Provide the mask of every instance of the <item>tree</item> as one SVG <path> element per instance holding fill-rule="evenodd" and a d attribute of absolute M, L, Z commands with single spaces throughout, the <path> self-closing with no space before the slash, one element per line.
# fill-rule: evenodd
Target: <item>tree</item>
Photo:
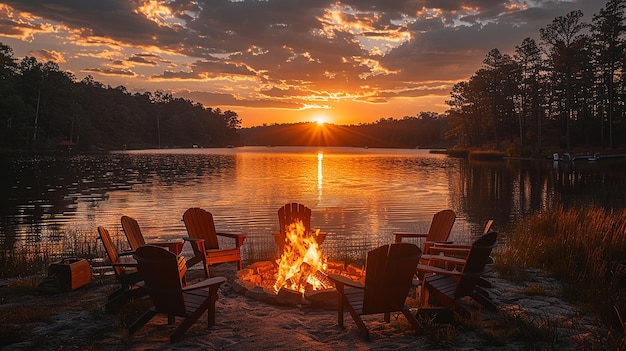
<path fill-rule="evenodd" d="M 517 83 L 519 75 L 519 71 L 516 63 L 508 54 L 501 54 L 498 49 L 492 49 L 487 55 L 483 62 L 483 66 L 478 72 L 479 75 L 483 74 L 487 82 L 490 98 L 492 126 L 494 133 L 494 140 L 496 148 L 499 148 L 501 137 L 503 130 L 510 136 L 513 129 L 511 125 L 516 120 L 515 115 L 514 97 L 517 95 Z"/>
<path fill-rule="evenodd" d="M 596 52 L 596 58 L 602 82 L 602 89 L 599 93 L 600 97 L 601 125 L 602 145 L 604 145 L 604 116 L 606 115 L 608 121 L 609 135 L 609 147 L 613 149 L 613 133 L 614 117 L 616 113 L 616 102 L 617 98 L 615 93 L 616 79 L 616 74 L 624 67 L 621 67 L 621 58 L 624 57 L 624 40 L 622 36 L 625 30 L 624 24 L 625 20 L 624 11 L 626 7 L 626 0 L 610 0 L 600 12 L 599 14 L 594 15 L 592 23 L 592 31 Z"/>
<path fill-rule="evenodd" d="M 0 82 L 4 82 L 12 78 L 16 75 L 17 71 L 17 65 L 16 60 L 13 55 L 13 51 L 11 47 L 5 45 L 0 42 Z"/>
<path fill-rule="evenodd" d="M 582 69 L 578 53 L 584 48 L 586 39 L 584 35 L 580 34 L 588 25 L 580 21 L 584 14 L 580 10 L 571 12 L 565 16 L 560 16 L 556 18 L 545 28 L 540 29 L 540 36 L 543 43 L 547 46 L 554 75 L 552 79 L 562 82 L 565 88 L 565 112 L 562 118 L 565 120 L 566 147 L 569 151 L 571 147 L 570 134 L 570 127 L 572 116 L 573 85 L 574 75 Z"/>
<path fill-rule="evenodd" d="M 17 62 L 13 55 L 13 50 L 8 46 L 0 43 L 0 144 L 4 147 L 9 147 L 19 145 L 24 145 L 28 137 L 26 134 L 27 130 L 25 107 L 22 100 L 16 92 L 15 85 L 19 72 Z"/>
<path fill-rule="evenodd" d="M 535 145 L 539 148 L 541 148 L 543 105 L 544 107 L 544 87 L 542 73 L 543 69 L 543 60 L 540 48 L 533 38 L 526 38 L 520 45 L 516 46 L 514 58 L 518 64 L 521 74 L 519 118 L 520 130 L 520 138 L 523 138 L 526 133 L 523 132 L 525 126 L 531 124 L 535 127 L 527 130 L 529 134 L 532 130 L 536 131 Z M 520 141 L 524 146 L 524 138 Z"/>

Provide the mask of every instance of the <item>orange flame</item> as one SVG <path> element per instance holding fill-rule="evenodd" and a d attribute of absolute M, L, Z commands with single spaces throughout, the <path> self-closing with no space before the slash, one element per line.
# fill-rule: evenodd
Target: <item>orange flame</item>
<path fill-rule="evenodd" d="M 306 229 L 301 221 L 297 221 L 288 226 L 286 233 L 285 243 L 283 252 L 281 256 L 277 261 L 278 265 L 278 273 L 274 286 L 274 290 L 277 291 L 283 287 L 304 293 L 306 287 L 315 290 L 321 289 L 325 286 L 313 276 L 318 270 L 323 271 L 326 269 L 326 263 L 327 259 L 322 254 L 316 239 L 319 230 L 314 233 L 307 233 Z"/>

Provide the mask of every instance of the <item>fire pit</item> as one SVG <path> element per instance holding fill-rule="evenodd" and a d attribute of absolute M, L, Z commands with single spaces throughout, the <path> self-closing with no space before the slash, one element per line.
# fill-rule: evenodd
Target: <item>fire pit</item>
<path fill-rule="evenodd" d="M 279 259 L 274 262 L 270 261 L 264 261 L 256 262 L 237 272 L 238 279 L 234 283 L 234 290 L 248 297 L 274 304 L 287 305 L 309 305 L 320 308 L 337 309 L 337 293 L 333 284 L 326 276 L 331 273 L 343 275 L 354 280 L 364 282 L 364 270 L 351 264 L 347 265 L 343 262 L 328 261 L 320 249 L 318 232 L 307 232 L 301 222 L 295 222 L 287 228 L 284 247 Z"/>

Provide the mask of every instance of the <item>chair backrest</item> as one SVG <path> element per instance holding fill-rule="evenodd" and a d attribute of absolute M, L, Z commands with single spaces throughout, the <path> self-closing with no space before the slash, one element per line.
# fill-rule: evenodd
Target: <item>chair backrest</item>
<path fill-rule="evenodd" d="M 219 245 L 213 217 L 211 213 L 201 208 L 193 207 L 195 208 L 188 208 L 183 215 L 183 219 L 189 238 L 202 239 L 205 241 L 205 249 L 219 249 Z"/>
<path fill-rule="evenodd" d="M 464 266 L 461 277 L 455 291 L 455 297 L 459 297 L 468 296 L 474 289 L 482 274 L 485 273 L 485 266 L 491 261 L 490 256 L 492 251 L 497 245 L 497 233 L 492 231 L 482 236 L 473 243 Z"/>
<path fill-rule="evenodd" d="M 133 255 L 137 262 L 137 268 L 144 280 L 144 285 L 148 291 L 156 311 L 159 312 L 181 316 L 186 316 L 184 300 L 182 292 L 184 275 L 186 271 L 185 261 L 182 257 L 175 254 L 162 247 L 151 245 L 145 245 L 136 249 Z"/>
<path fill-rule="evenodd" d="M 364 294 L 363 313 L 365 314 L 400 311 L 404 305 L 407 296 L 412 284 L 413 277 L 421 255 L 421 251 L 419 247 L 410 243 L 393 243 L 395 244 L 385 245 L 368 252 L 366 257 L 365 296 Z"/>
<path fill-rule="evenodd" d="M 135 250 L 139 247 L 146 244 L 137 221 L 133 218 L 125 215 L 121 217 L 121 222 L 122 228 L 125 234 L 130 246 L 131 250 Z"/>
<path fill-rule="evenodd" d="M 106 252 L 109 259 L 110 263 L 115 264 L 120 263 L 119 255 L 117 249 L 114 244 L 107 229 L 101 226 L 100 225 L 97 229 L 100 237 L 103 243 Z M 114 264 L 113 268 L 114 272 L 118 278 L 124 274 L 124 270 L 122 266 L 115 266 Z"/>
<path fill-rule="evenodd" d="M 301 204 L 297 203 L 288 203 L 280 208 L 278 212 L 280 231 L 281 236 L 286 234 L 286 227 L 298 220 L 302 221 L 303 224 L 306 230 L 311 230 L 311 209 Z"/>
<path fill-rule="evenodd" d="M 455 211 L 448 209 L 437 212 L 433 217 L 426 239 L 426 241 L 436 242 L 440 242 L 447 241 L 456 218 Z"/>

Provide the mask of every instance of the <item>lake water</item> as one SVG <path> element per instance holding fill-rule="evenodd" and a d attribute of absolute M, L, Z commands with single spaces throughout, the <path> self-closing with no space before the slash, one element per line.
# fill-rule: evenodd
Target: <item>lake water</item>
<path fill-rule="evenodd" d="M 237 148 L 126 151 L 100 155 L 3 156 L 0 177 L 2 184 L 0 242 L 2 249 L 10 250 L 19 245 L 50 240 L 69 229 L 93 231 L 95 237 L 97 226 L 104 226 L 113 231 L 120 230 L 120 216 L 128 215 L 137 219 L 147 239 L 168 240 L 186 235 L 181 215 L 188 207 L 201 207 L 213 213 L 218 230 L 242 232 L 248 235 L 246 242 L 262 248 L 274 246 L 271 233 L 278 231 L 277 209 L 288 202 L 298 202 L 312 208 L 312 226 L 328 233 L 323 249 L 329 257 L 362 258 L 366 250 L 393 241 L 392 231 L 426 231 L 433 214 L 441 209 L 452 208 L 458 215 L 451 239 L 465 243 L 481 232 L 486 221 L 493 217 L 495 230 L 504 229 L 513 222 L 533 212 L 544 211 L 577 198 L 591 198 L 608 185 L 623 183 L 623 166 L 604 166 L 600 163 L 564 166 L 548 161 L 508 161 L 474 163 L 425 150 L 295 147 L 242 147 Z"/>

